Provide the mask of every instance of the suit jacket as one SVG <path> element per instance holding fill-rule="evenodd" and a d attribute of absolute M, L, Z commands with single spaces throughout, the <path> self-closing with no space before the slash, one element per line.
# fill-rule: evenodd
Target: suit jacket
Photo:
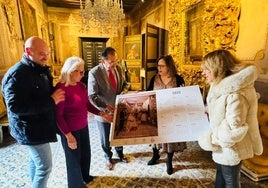
<path fill-rule="evenodd" d="M 100 64 L 96 66 L 92 69 L 89 71 L 88 78 L 88 92 L 89 98 L 96 107 L 103 111 L 107 106 L 108 105 L 114 106 L 115 105 L 116 95 L 120 94 L 123 91 L 127 91 L 129 87 L 126 81 L 124 73 L 122 69 L 118 64 L 115 69 L 115 73 L 117 84 L 117 90 L 115 91 L 110 83 L 109 78 L 107 74 L 107 72 L 103 64 L 101 62 Z M 96 116 L 95 119 L 102 122 L 106 122 L 104 119 L 99 116 Z"/>

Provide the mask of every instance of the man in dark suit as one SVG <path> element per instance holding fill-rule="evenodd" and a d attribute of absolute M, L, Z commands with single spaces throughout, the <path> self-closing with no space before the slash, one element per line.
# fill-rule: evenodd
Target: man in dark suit
<path fill-rule="evenodd" d="M 88 93 L 91 100 L 96 106 L 102 110 L 107 110 L 113 113 L 116 97 L 117 94 L 121 94 L 127 92 L 128 88 L 128 85 L 125 79 L 124 72 L 121 67 L 117 64 L 118 62 L 118 57 L 115 49 L 111 47 L 107 47 L 102 53 L 101 58 L 101 63 L 95 67 L 89 72 L 88 77 Z M 105 165 L 110 171 L 113 168 L 112 157 L 113 154 L 111 150 L 109 138 L 110 136 L 110 130 L 111 124 L 99 116 L 95 116 L 95 119 L 100 132 L 101 142 L 102 147 L 106 161 Z M 115 149 L 121 162 L 128 162 L 123 153 L 123 146 L 119 146 L 114 148 Z"/>

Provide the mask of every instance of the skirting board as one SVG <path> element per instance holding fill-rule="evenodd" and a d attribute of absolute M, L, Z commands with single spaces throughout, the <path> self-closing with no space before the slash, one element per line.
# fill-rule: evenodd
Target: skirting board
<path fill-rule="evenodd" d="M 268 173 L 266 174 L 257 174 L 253 172 L 249 169 L 247 168 L 243 165 L 241 167 L 241 172 L 249 178 L 254 181 L 258 181 L 267 180 L 268 178 Z"/>

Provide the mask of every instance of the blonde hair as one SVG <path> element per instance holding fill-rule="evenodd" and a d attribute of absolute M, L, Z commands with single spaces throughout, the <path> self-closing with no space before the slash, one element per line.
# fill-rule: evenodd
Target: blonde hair
<path fill-rule="evenodd" d="M 74 56 L 72 57 L 67 58 L 61 70 L 61 75 L 59 77 L 59 82 L 61 83 L 65 83 L 65 87 L 66 86 L 70 85 L 71 80 L 70 79 L 70 74 L 78 68 L 76 67 L 78 67 L 85 64 L 83 59 L 79 57 Z"/>
<path fill-rule="evenodd" d="M 249 66 L 249 64 L 242 64 L 232 53 L 227 50 L 221 50 L 223 49 L 219 50 L 216 50 L 205 55 L 201 64 L 202 68 L 209 70 L 213 74 L 214 78 L 214 80 L 213 82 L 217 84 L 218 83 L 224 78 L 236 73 L 247 66 Z"/>

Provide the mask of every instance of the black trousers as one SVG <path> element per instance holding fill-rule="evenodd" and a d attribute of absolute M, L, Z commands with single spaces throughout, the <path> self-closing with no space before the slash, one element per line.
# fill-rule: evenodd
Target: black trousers
<path fill-rule="evenodd" d="M 72 133 L 75 138 L 77 142 L 77 149 L 72 149 L 68 147 L 68 145 L 66 137 L 62 134 L 61 135 L 61 140 L 62 144 L 65 154 L 67 170 L 67 174 L 68 188 L 81 188 L 85 186 L 83 181 L 87 182 L 90 178 L 89 175 L 90 171 L 91 153 L 88 125 L 86 127 L 80 130 L 73 132 Z"/>
<path fill-rule="evenodd" d="M 241 161 L 239 164 L 234 166 L 230 166 L 218 164 L 216 162 L 217 172 L 216 170 L 216 175 L 215 188 L 239 188 L 241 187 L 240 182 L 240 175 Z"/>
<path fill-rule="evenodd" d="M 112 157 L 113 154 L 111 150 L 109 138 L 110 138 L 110 132 L 111 124 L 109 123 L 97 121 L 96 122 L 99 130 L 101 142 L 101 146 L 104 152 L 104 156 L 107 160 L 112 158 Z M 123 157 L 123 146 L 116 146 L 115 149 L 119 157 Z"/>

